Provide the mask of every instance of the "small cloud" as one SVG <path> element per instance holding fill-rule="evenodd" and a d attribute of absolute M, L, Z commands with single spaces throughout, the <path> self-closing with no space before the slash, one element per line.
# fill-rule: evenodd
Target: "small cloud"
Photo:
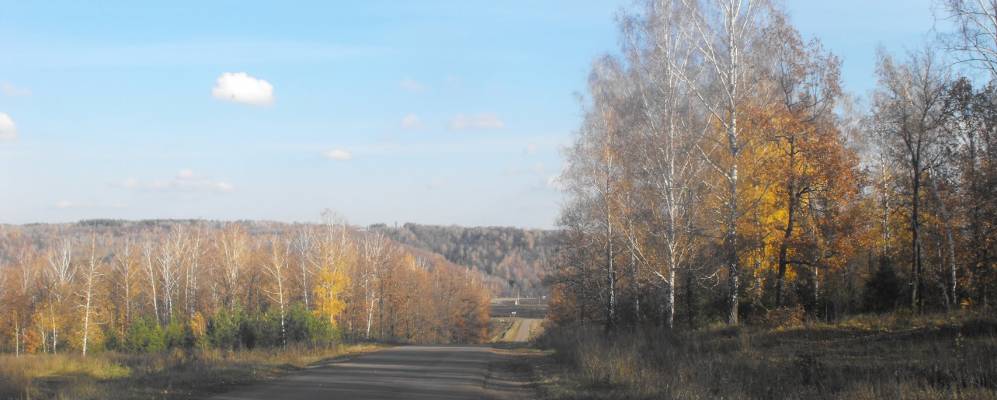
<path fill-rule="evenodd" d="M 8 141 L 16 139 L 18 134 L 16 126 L 12 118 L 6 113 L 0 112 L 0 141 Z"/>
<path fill-rule="evenodd" d="M 253 77 L 243 72 L 233 73 L 226 72 L 217 78 L 216 84 L 212 91 L 212 95 L 217 99 L 234 102 L 253 105 L 268 105 L 273 104 L 274 100 L 273 91 L 273 86 L 267 81 Z"/>
<path fill-rule="evenodd" d="M 401 123 L 402 128 L 407 129 L 419 129 L 423 127 L 423 124 L 421 120 L 417 115 L 413 113 L 409 113 L 402 118 Z"/>
<path fill-rule="evenodd" d="M 102 203 L 76 202 L 64 199 L 53 204 L 52 207 L 59 209 L 89 209 L 93 210 L 110 209 L 122 209 L 129 208 L 127 204 L 122 202 Z"/>
<path fill-rule="evenodd" d="M 416 93 L 425 91 L 426 86 L 419 82 L 413 79 L 409 78 L 405 78 L 400 81 L 399 86 L 404 90 L 410 92 Z"/>
<path fill-rule="evenodd" d="M 526 154 L 531 155 L 536 153 L 538 149 L 538 147 L 535 143 L 531 143 L 527 145 L 525 150 Z"/>
<path fill-rule="evenodd" d="M 178 172 L 176 176 L 170 179 L 163 179 L 146 182 L 141 181 L 135 178 L 127 178 L 110 186 L 132 190 L 175 192 L 202 192 L 229 193 L 234 191 L 235 187 L 231 183 L 218 180 L 214 180 L 200 176 L 190 169 L 183 169 Z"/>
<path fill-rule="evenodd" d="M 132 189 L 136 188 L 140 186 L 140 182 L 135 178 L 127 178 L 119 183 L 119 184 L 113 186 L 118 186 L 123 188 Z"/>
<path fill-rule="evenodd" d="M 482 113 L 480 114 L 471 115 L 457 114 L 450 122 L 449 129 L 456 130 L 498 129 L 504 128 L 505 124 L 495 113 Z"/>
<path fill-rule="evenodd" d="M 0 83 L 0 92 L 7 96 L 14 97 L 20 97 L 29 96 L 33 93 L 28 89 L 17 87 L 13 85 L 8 82 Z"/>
<path fill-rule="evenodd" d="M 229 193 L 233 191 L 235 189 L 233 185 L 227 182 L 217 182 L 213 183 L 214 187 L 217 191 L 225 193 Z"/>
<path fill-rule="evenodd" d="M 352 155 L 349 151 L 341 149 L 334 149 L 323 152 L 323 156 L 328 159 L 339 161 L 346 161 L 352 159 Z"/>

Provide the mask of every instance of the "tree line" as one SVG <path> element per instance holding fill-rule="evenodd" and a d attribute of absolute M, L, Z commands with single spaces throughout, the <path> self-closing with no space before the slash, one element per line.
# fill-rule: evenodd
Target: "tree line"
<path fill-rule="evenodd" d="M 0 237 L 0 349 L 16 354 L 77 352 L 83 354 L 103 350 L 142 352 L 178 348 L 215 348 L 231 350 L 294 345 L 326 346 L 346 339 L 432 343 L 477 342 L 487 339 L 489 293 L 477 274 L 437 257 L 418 256 L 380 233 L 356 229 L 331 218 L 324 224 L 300 224 L 188 221 L 85 221 L 69 225 L 2 226 Z"/>
<path fill-rule="evenodd" d="M 737 325 L 743 320 L 769 322 L 790 317 L 833 319 L 846 313 L 991 307 L 994 301 L 997 205 L 997 71 L 997 11 L 993 3 L 946 0 L 941 5 L 958 31 L 898 58 L 881 49 L 878 55 L 876 88 L 867 102 L 856 101 L 841 88 L 841 60 L 815 40 L 804 39 L 778 4 L 763 0 L 647 0 L 619 17 L 621 47 L 617 53 L 594 60 L 581 125 L 567 153 L 567 169 L 560 179 L 569 199 L 560 217 L 566 241 L 548 280 L 552 287 L 552 318 L 558 322 L 594 321 L 611 330 L 621 325 L 655 324 L 671 328 L 680 320 L 691 326 L 715 320 Z"/>

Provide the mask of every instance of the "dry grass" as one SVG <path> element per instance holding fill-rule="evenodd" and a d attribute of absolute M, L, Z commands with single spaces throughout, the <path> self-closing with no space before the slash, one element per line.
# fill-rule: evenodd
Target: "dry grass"
<path fill-rule="evenodd" d="M 541 387 L 549 399 L 611 399 L 622 398 L 689 399 L 870 399 L 893 398 L 916 399 L 997 399 L 997 321 L 972 313 L 921 317 L 897 316 L 862 316 L 834 325 L 818 325 L 773 329 L 718 327 L 673 335 L 651 331 L 605 336 L 600 330 L 575 327 L 550 330 L 539 343 L 554 349 L 552 361 L 541 366 Z"/>
<path fill-rule="evenodd" d="M 490 319 L 489 336 L 491 342 L 500 342 L 511 328 L 514 326 L 514 319 L 506 317 L 494 317 Z"/>
<path fill-rule="evenodd" d="M 317 349 L 307 348 L 291 348 L 284 350 L 261 350 L 230 352 L 208 350 L 189 353 L 178 351 L 160 354 L 133 354 L 103 353 L 84 358 L 77 355 L 28 355 L 17 357 L 10 355 L 0 356 L 0 399 L 173 399 L 220 392 L 235 386 L 272 378 L 326 359 L 357 353 L 377 350 L 378 346 L 364 344 Z"/>

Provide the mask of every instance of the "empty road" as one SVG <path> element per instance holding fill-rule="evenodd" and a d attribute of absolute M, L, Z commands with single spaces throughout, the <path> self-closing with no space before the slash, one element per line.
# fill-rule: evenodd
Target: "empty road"
<path fill-rule="evenodd" d="M 496 340 L 499 342 L 526 342 L 533 338 L 531 333 L 537 333 L 540 329 L 543 320 L 534 318 L 511 318 L 512 323 L 507 331 Z"/>
<path fill-rule="evenodd" d="M 388 399 L 527 399 L 535 397 L 526 377 L 516 373 L 510 367 L 516 355 L 511 352 L 486 346 L 404 346 L 362 355 L 352 359 L 316 365 L 294 374 L 212 397 L 213 400 L 300 399 L 346 399 L 351 400 Z"/>

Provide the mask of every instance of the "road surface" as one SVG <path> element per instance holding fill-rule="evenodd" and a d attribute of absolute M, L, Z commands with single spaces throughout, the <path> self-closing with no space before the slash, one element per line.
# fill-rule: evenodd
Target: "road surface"
<path fill-rule="evenodd" d="M 300 399 L 345 399 L 350 400 L 383 399 L 527 399 L 536 397 L 528 385 L 528 378 L 510 368 L 516 354 L 486 346 L 402 346 L 362 355 L 352 359 L 315 365 L 298 373 L 212 397 L 213 400 Z"/>
<path fill-rule="evenodd" d="M 531 333 L 535 333 L 538 332 L 542 322 L 542 319 L 529 318 L 512 318 L 512 323 L 509 328 L 498 340 L 501 342 L 528 342 L 532 337 Z"/>

